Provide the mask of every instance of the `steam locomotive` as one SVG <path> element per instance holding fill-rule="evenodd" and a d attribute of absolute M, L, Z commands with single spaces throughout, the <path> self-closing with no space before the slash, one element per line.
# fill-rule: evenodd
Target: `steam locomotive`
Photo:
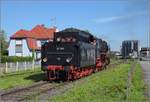
<path fill-rule="evenodd" d="M 48 80 L 73 80 L 78 79 L 85 76 L 92 74 L 94 72 L 101 70 L 107 65 L 109 64 L 110 60 L 109 61 L 108 51 L 109 49 L 106 41 L 104 41 L 95 37 L 90 33 L 89 32 L 73 28 L 68 28 L 66 29 L 61 31 L 54 34 L 54 38 L 53 42 L 48 42 L 43 45 L 42 44 L 41 53 L 41 60 L 42 58 L 41 65 L 41 69 L 47 73 L 47 76 Z"/>

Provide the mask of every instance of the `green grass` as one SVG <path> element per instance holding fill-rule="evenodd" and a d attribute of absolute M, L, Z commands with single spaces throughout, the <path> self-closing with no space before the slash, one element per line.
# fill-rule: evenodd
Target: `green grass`
<path fill-rule="evenodd" d="M 119 65 L 115 68 L 110 68 L 97 73 L 93 74 L 90 76 L 82 79 L 74 83 L 74 87 L 68 90 L 62 94 L 60 95 L 55 96 L 49 99 L 49 101 L 56 102 L 127 102 L 125 101 L 136 102 L 148 102 L 145 96 L 144 95 L 144 87 L 145 89 L 144 83 L 142 78 L 142 74 L 140 64 L 136 64 L 136 69 L 133 75 L 132 83 L 131 88 L 131 92 L 129 96 L 129 99 L 127 100 L 126 94 L 127 90 L 127 83 L 128 71 L 130 70 L 132 62 L 130 61 L 131 62 L 127 64 L 123 64 Z M 12 73 L 4 74 L 6 75 L 0 77 L 0 89 L 6 89 L 15 87 L 19 86 L 23 86 L 33 84 L 31 83 L 37 82 L 44 79 L 45 76 L 42 73 L 40 69 L 41 68 L 39 68 L 34 71 L 31 70 L 18 72 L 16 73 Z"/>
<path fill-rule="evenodd" d="M 42 70 L 41 72 L 40 68 L 35 69 L 34 71 L 32 70 L 22 71 L 13 73 L 9 73 L 4 75 L 0 77 L 0 89 L 6 89 L 15 87 L 20 86 L 24 86 L 32 84 L 32 83 L 40 81 L 44 79 L 44 74 L 42 74 Z"/>
<path fill-rule="evenodd" d="M 136 101 L 134 102 L 140 101 L 138 102 L 143 102 L 147 101 L 148 102 L 148 97 L 147 99 L 144 95 L 144 88 L 145 90 L 144 82 L 142 78 L 144 78 L 142 76 L 142 72 L 141 67 L 139 63 L 136 64 L 136 69 L 133 75 L 132 80 L 131 90 L 129 98 L 130 101 Z"/>
<path fill-rule="evenodd" d="M 128 72 L 131 66 L 130 64 L 122 64 L 118 66 L 116 67 L 118 68 L 103 70 L 103 71 L 92 75 L 82 80 L 85 80 L 80 82 L 83 82 L 81 83 L 75 84 L 75 86 L 73 88 L 61 95 L 55 96 L 52 99 L 53 102 L 102 102 L 119 101 L 126 100 L 126 85 Z"/>
<path fill-rule="evenodd" d="M 50 102 L 52 101 L 53 102 L 128 102 L 126 95 L 127 95 L 127 85 L 128 71 L 130 70 L 131 66 L 131 62 L 127 64 L 122 64 L 118 66 L 115 68 L 111 68 L 98 73 L 92 75 L 83 79 L 80 80 L 83 80 L 76 83 L 73 88 L 70 89 L 64 93 L 60 95 L 55 96 L 49 99 Z M 141 72 L 139 64 L 134 76 L 132 88 L 132 92 L 130 96 L 130 101 L 141 102 L 145 102 L 146 100 L 144 99 L 143 92 L 143 82 L 141 78 Z"/>

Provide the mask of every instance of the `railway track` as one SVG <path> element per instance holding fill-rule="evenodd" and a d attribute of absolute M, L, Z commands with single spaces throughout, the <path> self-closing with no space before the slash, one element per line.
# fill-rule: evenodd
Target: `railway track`
<path fill-rule="evenodd" d="M 44 81 L 42 82 L 40 82 L 27 87 L 15 89 L 3 92 L 2 94 L 1 92 L 1 97 L 0 97 L 1 99 L 0 100 L 3 102 L 11 101 L 12 102 L 16 102 L 23 101 L 31 97 L 31 96 L 35 96 L 40 94 L 43 93 L 47 92 L 47 91 L 51 92 L 50 91 L 64 85 L 65 84 L 67 83 L 51 83 Z"/>
<path fill-rule="evenodd" d="M 53 91 L 59 90 L 59 87 L 65 86 L 65 87 L 72 83 L 73 82 L 68 83 L 70 82 L 57 83 L 55 82 L 51 83 L 46 81 L 40 81 L 42 82 L 38 82 L 30 86 L 18 88 L 14 89 L 8 90 L 5 91 L 0 94 L 0 102 L 17 102 L 24 101 L 29 98 L 31 98 L 31 99 L 35 96 L 37 96 L 44 93 L 48 94 L 46 93 L 49 92 L 47 93 L 54 95 L 52 94 L 58 93 Z M 109 66 L 109 67 L 113 67 L 125 62 L 122 61 L 119 61 L 115 63 L 111 63 Z"/>

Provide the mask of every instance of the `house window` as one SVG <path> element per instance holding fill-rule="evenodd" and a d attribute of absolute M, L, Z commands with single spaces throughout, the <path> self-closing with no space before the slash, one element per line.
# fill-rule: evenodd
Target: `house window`
<path fill-rule="evenodd" d="M 16 45 L 22 45 L 22 40 L 16 40 Z"/>
<path fill-rule="evenodd" d="M 19 53 L 17 52 L 21 53 L 22 51 L 22 45 L 16 45 L 16 53 Z"/>
<path fill-rule="evenodd" d="M 16 44 L 15 49 L 16 56 L 21 56 L 22 54 L 22 40 L 16 40 Z"/>

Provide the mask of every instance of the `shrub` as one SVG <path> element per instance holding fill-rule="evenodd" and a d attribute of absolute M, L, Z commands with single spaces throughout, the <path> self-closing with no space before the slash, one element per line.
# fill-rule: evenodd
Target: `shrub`
<path fill-rule="evenodd" d="M 28 61 L 32 61 L 34 59 L 31 57 L 25 57 L 11 56 L 2 56 L 2 62 L 1 60 L 2 63 L 9 62 L 21 62 Z"/>

